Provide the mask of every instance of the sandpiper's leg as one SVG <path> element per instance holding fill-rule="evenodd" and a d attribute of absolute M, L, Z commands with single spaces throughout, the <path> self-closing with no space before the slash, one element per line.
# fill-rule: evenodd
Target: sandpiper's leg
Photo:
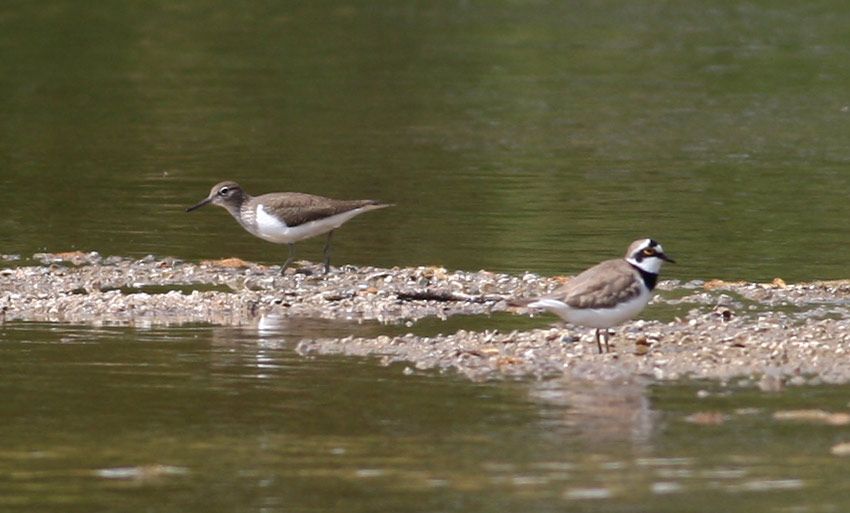
<path fill-rule="evenodd" d="M 282 267 L 281 271 L 282 275 L 285 271 L 293 261 L 296 253 L 294 243 L 289 243 L 288 246 L 289 254 L 287 259 Z"/>
<path fill-rule="evenodd" d="M 324 247 L 323 256 L 324 254 L 325 275 L 329 272 L 330 267 L 331 247 L 331 241 L 333 230 L 328 232 L 328 236 Z"/>
<path fill-rule="evenodd" d="M 599 354 L 603 353 L 602 352 L 601 337 L 601 331 L 600 329 L 596 329 L 595 336 Z M 606 343 L 607 345 L 607 340 Z"/>
<path fill-rule="evenodd" d="M 609 341 L 610 336 L 611 334 L 609 330 L 605 328 L 604 332 L 605 350 L 606 353 L 610 352 Z"/>

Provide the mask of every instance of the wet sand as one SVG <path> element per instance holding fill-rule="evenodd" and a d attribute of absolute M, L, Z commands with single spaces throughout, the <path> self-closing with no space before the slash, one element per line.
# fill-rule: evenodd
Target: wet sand
<path fill-rule="evenodd" d="M 558 376 L 595 380 L 613 380 L 641 376 L 653 380 L 712 379 L 758 386 L 765 390 L 779 390 L 786 385 L 850 382 L 850 301 L 850 281 L 787 284 L 777 279 L 772 283 L 663 281 L 646 313 L 669 321 L 632 321 L 614 330 L 611 353 L 598 355 L 592 330 L 571 326 L 551 327 L 556 317 L 539 315 L 540 329 L 502 333 L 498 331 L 473 332 L 465 331 L 431 337 L 414 335 L 334 338 L 302 340 L 296 348 L 302 354 L 341 354 L 380 357 L 386 364 L 402 362 L 409 373 L 419 369 L 453 370 L 474 380 Z M 281 274 L 279 266 L 264 266 L 235 259 L 196 263 L 152 257 L 137 260 L 76 252 L 36 255 L 24 262 L 14 256 L 0 256 L 0 307 L 4 321 L 27 321 L 146 326 L 204 323 L 219 325 L 254 325 L 265 317 L 362 321 L 398 324 L 429 317 L 445 318 L 457 314 L 475 315 L 509 311 L 526 314 L 507 305 L 507 298 L 540 295 L 562 284 L 567 277 L 515 276 L 486 272 L 447 271 L 436 267 L 401 268 L 341 267 L 323 276 L 315 263 Z"/>

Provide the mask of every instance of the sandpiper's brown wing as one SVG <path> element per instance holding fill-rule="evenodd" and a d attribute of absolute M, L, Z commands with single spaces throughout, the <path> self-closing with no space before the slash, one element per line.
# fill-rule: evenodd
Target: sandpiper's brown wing
<path fill-rule="evenodd" d="M 641 285 L 640 280 L 635 271 L 628 262 L 623 259 L 616 259 L 603 262 L 581 273 L 546 297 L 559 300 L 574 308 L 611 308 L 622 302 L 638 296 L 641 292 Z"/>
<path fill-rule="evenodd" d="M 303 193 L 274 193 L 260 196 L 255 198 L 264 205 L 266 210 L 270 213 L 279 217 L 290 227 L 325 218 L 367 206 L 373 206 L 377 209 L 388 205 L 375 200 L 340 200 Z"/>

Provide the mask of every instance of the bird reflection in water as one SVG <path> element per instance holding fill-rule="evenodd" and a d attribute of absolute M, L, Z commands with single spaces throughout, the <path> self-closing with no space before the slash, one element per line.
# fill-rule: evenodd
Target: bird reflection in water
<path fill-rule="evenodd" d="M 629 444 L 636 448 L 647 447 L 650 443 L 659 414 L 652 409 L 648 394 L 648 380 L 633 376 L 622 376 L 612 380 L 585 379 L 551 380 L 537 383 L 530 389 L 530 396 L 536 402 L 555 407 L 546 409 L 546 422 L 554 425 L 556 434 L 562 428 L 571 434 L 592 445 L 608 445 L 614 443 Z"/>

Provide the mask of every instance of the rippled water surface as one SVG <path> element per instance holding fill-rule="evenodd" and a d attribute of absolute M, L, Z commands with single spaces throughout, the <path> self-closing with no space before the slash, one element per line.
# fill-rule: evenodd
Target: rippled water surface
<path fill-rule="evenodd" d="M 605 384 L 560 382 L 471 383 L 456 377 L 379 366 L 375 361 L 347 358 L 301 358 L 291 348 L 304 326 L 282 326 L 272 330 L 189 327 L 155 330 L 12 324 L 0 330 L 0 416 L 0 507 L 5 511 L 440 511 L 844 511 L 850 506 L 846 493 L 833 493 L 850 485 L 843 460 L 830 454 L 830 447 L 850 437 L 846 427 L 773 421 L 775 411 L 803 408 L 847 409 L 848 388 L 797 389 L 774 395 L 728 386 L 689 384 L 648 387 L 645 383 Z M 329 336 L 349 331 L 349 326 L 323 324 L 312 328 Z M 698 412 L 709 418 L 708 424 L 687 421 Z"/>
<path fill-rule="evenodd" d="M 280 264 L 287 251 L 249 236 L 219 208 L 185 214 L 218 180 L 236 179 L 252 193 L 293 190 L 346 198 L 375 197 L 397 205 L 353 220 L 335 235 L 335 264 L 436 266 L 567 275 L 622 252 L 632 239 L 652 234 L 680 263 L 665 269 L 666 277 L 796 281 L 847 277 L 850 104 L 849 12 L 843 2 L 468 1 L 319 1 L 301 2 L 13 0 L 0 4 L 0 254 L 77 250 L 135 256 L 155 254 L 194 260 L 232 256 Z M 300 337 L 382 333 L 388 328 L 302 321 L 267 330 L 181 326 L 152 330 L 16 324 L 0 325 L 0 510 L 15 511 L 847 511 L 847 466 L 828 449 L 850 438 L 845 427 L 774 422 L 772 412 L 789 408 L 848 409 L 846 387 L 790 390 L 776 396 L 716 385 L 622 386 L 549 382 L 479 383 L 356 359 L 298 357 L 291 349 Z M 423 322 L 412 329 L 424 332 L 489 328 L 488 319 Z M 300 257 L 319 260 L 321 241 L 300 244 Z M 683 419 L 700 411 L 721 424 L 693 424 Z"/>
<path fill-rule="evenodd" d="M 385 266 L 439 264 L 454 268 L 571 273 L 607 257 L 620 255 L 631 240 L 648 234 L 660 239 L 682 264 L 668 273 L 682 278 L 805 279 L 845 277 L 850 151 L 845 135 L 850 129 L 847 29 L 850 13 L 840 2 L 673 3 L 633 2 L 440 1 L 270 2 L 252 3 L 182 1 L 110 2 L 87 5 L 64 0 L 42 2 L 8 2 L 0 7 L 0 198 L 5 208 L 0 230 L 3 251 L 26 254 L 77 248 L 121 255 L 161 254 L 193 259 L 230 256 L 275 263 L 285 259 L 285 249 L 251 238 L 221 210 L 182 211 L 206 195 L 213 183 L 226 178 L 240 180 L 250 193 L 293 190 L 343 197 L 375 197 L 397 204 L 397 208 L 368 213 L 337 233 L 337 261 Z M 302 256 L 318 260 L 321 245 L 318 241 L 303 244 Z"/>

